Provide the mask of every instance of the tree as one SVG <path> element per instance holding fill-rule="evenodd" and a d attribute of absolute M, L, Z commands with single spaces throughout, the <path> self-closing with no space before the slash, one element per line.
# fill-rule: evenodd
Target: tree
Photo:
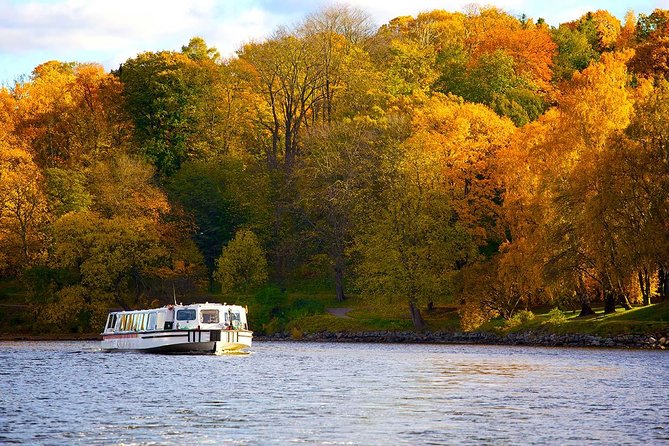
<path fill-rule="evenodd" d="M 290 173 L 300 150 L 300 138 L 303 127 L 309 124 L 309 119 L 316 105 L 320 103 L 325 85 L 325 66 L 318 56 L 318 48 L 313 38 L 309 37 L 301 38 L 284 30 L 280 30 L 269 40 L 262 43 L 249 43 L 240 50 L 238 67 L 252 90 L 256 92 L 263 101 L 258 106 L 257 117 L 259 124 L 270 134 L 270 142 L 265 152 L 268 167 L 274 171 L 281 166 Z"/>
<path fill-rule="evenodd" d="M 437 58 L 441 72 L 433 86 L 435 90 L 445 93 L 453 93 L 469 101 L 487 104 L 499 114 L 511 118 L 516 125 L 521 126 L 537 118 L 545 109 L 545 101 L 551 97 L 553 89 L 551 83 L 553 59 L 556 47 L 546 27 L 535 25 L 530 22 L 523 24 L 516 19 L 496 9 L 485 9 L 471 13 L 464 22 L 463 38 L 444 48 Z"/>
<path fill-rule="evenodd" d="M 582 305 L 582 314 L 592 313 L 586 291 L 593 288 L 605 296 L 607 311 L 613 311 L 617 299 L 623 306 L 628 307 L 626 282 L 629 278 L 628 256 L 621 241 L 619 210 L 628 207 L 620 202 L 621 176 L 616 174 L 621 164 L 610 141 L 629 125 L 632 109 L 632 100 L 627 88 L 627 73 L 625 65 L 630 53 L 605 53 L 598 64 L 592 64 L 580 73 L 574 73 L 573 82 L 563 96 L 559 111 L 550 113 L 536 126 L 527 128 L 522 134 L 519 153 L 508 152 L 507 190 L 505 204 L 511 210 L 518 209 L 525 218 L 509 215 L 513 223 L 509 229 L 514 244 L 525 244 L 531 249 L 524 255 L 528 258 L 544 258 L 543 275 L 546 288 L 556 293 L 564 293 L 569 289 L 577 295 Z M 533 171 L 524 170 L 512 172 L 517 166 L 536 161 Z"/>
<path fill-rule="evenodd" d="M 118 75 L 123 85 L 127 109 L 135 125 L 135 138 L 141 152 L 151 160 L 159 173 L 168 176 L 174 174 L 186 159 L 209 157 L 229 150 L 231 134 L 226 119 L 232 117 L 235 104 L 229 96 L 230 92 L 224 73 L 211 57 L 215 57 L 216 49 L 208 48 L 203 40 L 195 38 L 183 49 L 184 53 L 169 52 L 143 53 L 121 65 L 118 71 Z"/>
<path fill-rule="evenodd" d="M 204 61 L 208 59 L 216 63 L 221 57 L 217 49 L 213 47 L 208 47 L 204 39 L 200 37 L 194 37 L 189 40 L 189 44 L 181 47 L 181 52 L 193 60 L 198 61 Z"/>
<path fill-rule="evenodd" d="M 514 128 L 509 120 L 501 118 L 485 106 L 467 103 L 456 97 L 435 95 L 414 112 L 413 133 L 408 142 L 422 153 L 424 157 L 434 159 L 440 169 L 440 186 L 448 196 L 456 221 L 466 228 L 478 245 L 482 247 L 492 240 L 499 239 L 499 229 L 497 225 L 499 202 L 502 186 L 497 170 L 497 153 L 508 145 Z"/>
<path fill-rule="evenodd" d="M 621 23 L 617 18 L 605 10 L 598 10 L 594 12 L 588 12 L 577 20 L 566 24 L 568 26 L 586 35 L 590 44 L 596 51 L 600 53 L 614 50 L 619 38 L 621 30 Z"/>
<path fill-rule="evenodd" d="M 241 229 L 222 251 L 220 256 L 216 262 L 216 269 L 214 273 L 214 279 L 221 283 L 223 292 L 227 294 L 233 291 L 249 291 L 266 283 L 268 279 L 266 258 L 258 239 L 252 231 Z"/>
<path fill-rule="evenodd" d="M 107 219 L 90 212 L 80 212 L 63 215 L 54 225 L 54 244 L 53 267 L 72 269 L 81 276 L 81 285 L 91 291 L 84 300 L 87 305 L 99 304 L 107 308 L 115 304 L 127 309 L 135 305 L 142 292 L 142 277 L 150 274 L 151 269 L 160 265 L 167 257 L 167 251 L 161 242 L 159 234 L 152 222 L 145 219 L 130 219 L 126 217 L 118 217 Z"/>
<path fill-rule="evenodd" d="M 172 201 L 178 203 L 192 218 L 196 227 L 192 237 L 203 254 L 207 266 L 213 272 L 215 265 L 215 260 L 220 256 L 221 248 L 233 238 L 238 228 L 243 227 L 251 228 L 264 239 L 268 238 L 269 214 L 269 184 L 267 175 L 263 172 L 245 165 L 242 161 L 228 157 L 215 162 L 209 161 L 187 162 L 165 185 Z"/>
<path fill-rule="evenodd" d="M 338 301 L 346 299 L 345 284 L 349 260 L 349 251 L 355 231 L 357 218 L 361 211 L 362 203 L 368 202 L 364 195 L 372 193 L 376 186 L 376 175 L 385 145 L 389 138 L 400 129 L 394 129 L 386 122 L 377 122 L 365 119 L 357 119 L 350 122 L 322 126 L 311 129 L 305 140 L 305 153 L 297 171 L 298 188 L 301 206 L 304 210 L 309 227 L 305 232 L 313 237 L 329 257 L 335 285 L 335 294 Z"/>
<path fill-rule="evenodd" d="M 441 167 L 439 155 L 435 156 L 434 151 L 421 144 L 422 140 L 410 139 L 400 146 L 389 146 L 384 154 L 379 177 L 380 193 L 377 202 L 367 201 L 368 210 L 357 234 L 354 248 L 358 258 L 356 266 L 356 283 L 364 296 L 380 298 L 384 297 L 391 301 L 398 298 L 407 303 L 415 330 L 422 330 L 425 325 L 419 306 L 433 301 L 435 297 L 447 295 L 449 287 L 449 276 L 463 258 L 474 255 L 470 236 L 454 215 L 448 193 L 441 185 Z"/>
<path fill-rule="evenodd" d="M 354 77 L 355 71 L 353 65 L 363 62 L 365 55 L 360 49 L 371 36 L 373 32 L 373 27 L 370 16 L 358 9 L 343 5 L 326 7 L 315 14 L 310 14 L 298 28 L 297 33 L 304 39 L 312 39 L 316 50 L 321 57 L 320 61 L 323 71 L 322 96 L 322 104 L 316 104 L 314 111 L 315 119 L 319 114 L 325 122 L 331 123 L 336 112 L 337 100 L 341 92 L 352 86 L 350 81 L 360 81 Z"/>
<path fill-rule="evenodd" d="M 656 9 L 652 14 L 648 15 L 640 14 L 639 17 L 636 32 L 636 38 L 639 43 L 636 49 L 636 53 L 629 63 L 631 70 L 643 76 L 651 76 L 666 77 L 669 73 L 669 10 Z"/>
<path fill-rule="evenodd" d="M 580 71 L 584 69 L 593 61 L 599 60 L 599 53 L 592 46 L 588 40 L 587 36 L 578 30 L 565 25 L 560 25 L 559 27 L 552 30 L 552 36 L 557 46 L 557 50 L 554 60 L 554 77 L 559 80 L 570 80 L 575 71 Z"/>
<path fill-rule="evenodd" d="M 92 202 L 92 198 L 85 186 L 86 182 L 86 178 L 84 174 L 80 172 L 58 168 L 50 168 L 46 170 L 46 192 L 51 213 L 57 218 L 69 212 L 74 212 L 87 210 L 90 206 Z"/>
<path fill-rule="evenodd" d="M 15 101 L 15 112 L 17 116 L 15 132 L 26 144 L 38 165 L 42 167 L 56 167 L 76 169 L 90 164 L 96 159 L 110 156 L 113 152 L 127 150 L 130 140 L 130 122 L 122 107 L 120 83 L 115 77 L 104 72 L 102 66 L 95 64 L 81 64 L 50 61 L 36 67 L 29 82 L 15 84 L 12 91 Z"/>
<path fill-rule="evenodd" d="M 94 198 L 90 208 L 106 218 L 112 218 L 118 216 L 133 218 L 147 218 L 156 221 L 169 212 L 169 205 L 163 191 L 153 184 L 154 168 L 149 164 L 131 156 L 122 155 L 107 161 L 99 161 L 91 169 L 89 175 L 90 184 L 89 188 Z"/>
<path fill-rule="evenodd" d="M 47 204 L 44 196 L 41 173 L 35 164 L 30 154 L 20 149 L 7 147 L 0 143 L 0 243 L 3 247 L 0 257 L 0 266 L 12 268 L 15 273 L 35 263 L 45 255 L 46 239 L 46 225 L 48 221 Z"/>

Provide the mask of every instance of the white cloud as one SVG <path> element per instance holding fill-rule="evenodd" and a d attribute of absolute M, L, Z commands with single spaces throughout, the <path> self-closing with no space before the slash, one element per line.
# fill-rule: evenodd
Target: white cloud
<path fill-rule="evenodd" d="M 231 55 L 241 44 L 254 38 L 263 38 L 281 23 L 285 23 L 288 17 L 279 13 L 271 13 L 254 5 L 254 0 L 221 1 L 213 0 L 129 0 L 101 1 L 79 0 L 53 0 L 48 2 L 36 0 L 20 3 L 9 0 L 0 0 L 0 74 L 5 80 L 30 71 L 37 64 L 50 59 L 88 61 L 92 58 L 110 68 L 142 51 L 177 50 L 193 36 L 202 36 L 209 44 L 218 48 L 223 55 Z M 48 57 L 35 62 L 35 57 Z M 18 68 L 27 62 L 32 65 Z"/>
<path fill-rule="evenodd" d="M 340 2 L 356 6 L 368 12 L 379 25 L 399 15 L 416 15 L 420 12 L 434 9 L 461 10 L 473 0 L 204 0 L 0 0 L 0 82 L 10 80 L 20 74 L 28 73 L 39 63 L 52 59 L 71 61 L 97 61 L 111 68 L 142 51 L 177 50 L 193 36 L 202 36 L 209 45 L 216 46 L 224 56 L 229 56 L 245 42 L 267 36 L 279 25 L 292 25 L 323 4 Z M 620 16 L 624 13 L 623 6 L 609 0 L 564 0 L 560 2 L 539 2 L 528 0 L 479 0 L 480 4 L 493 4 L 513 14 L 525 13 L 534 18 L 543 17 L 555 25 L 563 21 L 575 19 L 587 10 L 606 8 Z M 662 3 L 667 0 L 628 0 L 637 12 L 650 12 L 657 1 Z"/>

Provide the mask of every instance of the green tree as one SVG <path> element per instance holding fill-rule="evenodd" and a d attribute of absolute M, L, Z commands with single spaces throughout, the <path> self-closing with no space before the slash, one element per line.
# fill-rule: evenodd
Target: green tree
<path fill-rule="evenodd" d="M 599 57 L 599 53 L 593 48 L 586 35 L 577 30 L 565 25 L 562 25 L 552 30 L 552 36 L 557 45 L 557 52 L 554 59 L 554 77 L 559 80 L 571 79 L 574 72 L 584 70 L 593 60 L 596 61 Z"/>
<path fill-rule="evenodd" d="M 86 189 L 86 178 L 84 174 L 80 172 L 58 168 L 50 168 L 46 170 L 46 192 L 51 213 L 57 218 L 69 212 L 73 212 L 87 210 L 90 206 L 92 202 L 92 198 L 90 194 Z"/>
<path fill-rule="evenodd" d="M 149 275 L 154 267 L 160 266 L 168 257 L 168 251 L 161 242 L 160 236 L 151 220 L 120 217 L 106 219 L 88 211 L 63 215 L 54 225 L 54 242 L 53 267 L 72 269 L 81 276 L 81 285 L 92 292 L 85 299 L 86 305 L 95 305 L 95 299 L 101 299 L 102 306 L 115 304 L 127 309 L 136 304 L 142 292 L 142 277 Z"/>
<path fill-rule="evenodd" d="M 222 291 L 227 294 L 233 291 L 249 291 L 266 283 L 268 279 L 267 268 L 267 263 L 263 249 L 258 239 L 252 231 L 241 229 L 236 234 L 234 238 L 223 249 L 220 256 L 217 260 L 213 279 L 221 283 Z"/>
<path fill-rule="evenodd" d="M 167 182 L 166 187 L 171 199 L 178 204 L 194 219 L 195 229 L 193 239 L 203 254 L 208 267 L 213 271 L 215 260 L 219 257 L 222 247 L 233 238 L 237 229 L 241 227 L 251 227 L 265 240 L 268 235 L 269 207 L 269 187 L 267 175 L 255 168 L 246 165 L 240 160 L 227 157 L 213 162 L 198 161 L 185 163 L 179 171 Z"/>
<path fill-rule="evenodd" d="M 364 297 L 385 298 L 392 302 L 398 299 L 407 305 L 415 330 L 421 330 L 426 327 L 419 307 L 434 301 L 435 297 L 446 296 L 450 287 L 450 277 L 460 260 L 475 255 L 472 251 L 474 245 L 469 234 L 457 221 L 449 197 L 448 191 L 441 186 L 441 160 L 417 140 L 408 140 L 402 145 L 388 146 L 378 173 L 379 193 L 376 201 L 367 200 L 367 210 L 356 233 L 354 249 L 357 259 L 355 267 L 356 283 Z"/>

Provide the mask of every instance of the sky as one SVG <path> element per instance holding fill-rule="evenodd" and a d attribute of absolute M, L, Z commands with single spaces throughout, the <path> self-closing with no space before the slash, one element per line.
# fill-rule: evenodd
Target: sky
<path fill-rule="evenodd" d="M 51 60 L 101 63 L 107 69 L 117 68 L 119 64 L 143 51 L 178 50 L 194 36 L 200 36 L 211 46 L 216 47 L 224 57 L 230 57 L 244 42 L 263 39 L 279 26 L 292 26 L 306 16 L 334 2 L 325 0 L 0 0 L 0 85 L 10 85 L 22 75 L 29 75 L 38 64 Z M 349 4 L 369 13 L 378 26 L 400 15 L 413 15 L 435 9 L 462 11 L 464 6 L 474 3 L 496 6 L 514 15 L 524 15 L 536 19 L 541 17 L 554 26 L 577 18 L 589 11 L 607 9 L 622 20 L 627 10 L 648 14 L 656 8 L 669 9 L 669 0 L 481 0 L 477 2 L 470 0 L 338 0 L 337 4 Z"/>

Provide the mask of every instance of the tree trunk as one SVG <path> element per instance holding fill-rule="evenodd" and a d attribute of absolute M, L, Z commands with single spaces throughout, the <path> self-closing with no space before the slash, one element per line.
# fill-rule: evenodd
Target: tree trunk
<path fill-rule="evenodd" d="M 335 282 L 336 300 L 339 302 L 343 302 L 346 298 L 344 290 L 344 286 L 343 282 L 344 278 L 343 266 L 341 261 L 338 259 L 335 264 L 334 270 L 335 276 Z"/>
<path fill-rule="evenodd" d="M 633 308 L 632 307 L 630 303 L 626 294 L 621 292 L 622 293 L 617 293 L 618 295 L 618 302 L 625 310 L 629 310 Z"/>
<path fill-rule="evenodd" d="M 616 299 L 621 306 L 626 310 L 628 310 L 632 309 L 631 305 L 628 299 L 627 294 L 620 280 L 618 278 L 617 283 Z"/>
<path fill-rule="evenodd" d="M 420 332 L 425 329 L 425 322 L 421 314 L 418 306 L 414 302 L 410 302 L 409 305 L 412 322 L 414 327 L 415 331 Z"/>
<path fill-rule="evenodd" d="M 615 294 L 612 290 L 608 289 L 604 291 L 604 313 L 607 314 L 614 313 L 615 311 L 615 305 L 616 303 Z"/>
<path fill-rule="evenodd" d="M 664 300 L 667 295 L 667 275 L 663 265 L 658 266 L 658 293 L 660 300 Z"/>
<path fill-rule="evenodd" d="M 648 273 L 646 268 L 644 268 L 643 271 L 640 268 L 638 271 L 638 277 L 640 289 L 642 296 L 643 305 L 646 306 L 650 304 L 650 290 L 648 277 Z"/>
<path fill-rule="evenodd" d="M 647 291 L 648 297 L 648 304 L 652 303 L 651 302 L 651 298 L 652 294 L 651 291 L 650 278 L 650 274 L 647 269 L 648 268 L 644 267 L 645 277 L 644 276 L 645 282 L 645 287 Z"/>
<path fill-rule="evenodd" d="M 589 297 L 582 278 L 579 276 L 579 283 L 577 288 L 576 293 L 581 305 L 581 311 L 578 317 L 591 315 L 595 313 L 591 306 Z"/>

